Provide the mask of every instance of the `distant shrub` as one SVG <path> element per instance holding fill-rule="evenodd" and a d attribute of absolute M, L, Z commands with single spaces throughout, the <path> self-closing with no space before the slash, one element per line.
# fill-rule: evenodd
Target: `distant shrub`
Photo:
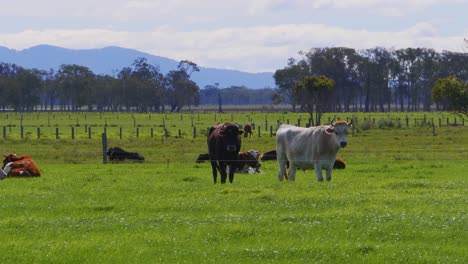
<path fill-rule="evenodd" d="M 380 129 L 391 128 L 402 128 L 402 124 L 400 119 L 384 118 L 378 119 L 376 127 Z"/>
<path fill-rule="evenodd" d="M 366 130 L 368 130 L 372 128 L 373 126 L 372 122 L 369 120 L 363 120 L 365 121 L 361 122 L 358 128 L 365 131 Z"/>

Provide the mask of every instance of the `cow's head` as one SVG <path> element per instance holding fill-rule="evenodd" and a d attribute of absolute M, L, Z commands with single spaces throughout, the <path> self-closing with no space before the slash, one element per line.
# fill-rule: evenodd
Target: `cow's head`
<path fill-rule="evenodd" d="M 240 136 L 244 133 L 243 130 L 239 129 L 239 127 L 233 124 L 229 123 L 225 123 L 218 129 L 220 129 L 219 133 L 223 146 L 225 146 L 227 151 L 230 152 L 238 153 L 240 150 L 241 141 Z"/>
<path fill-rule="evenodd" d="M 239 158 L 239 160 L 241 160 L 245 162 L 249 167 L 256 168 L 260 168 L 261 166 L 261 165 L 258 159 L 259 155 L 259 152 L 255 150 L 248 150 L 250 151 L 240 153 Z"/>
<path fill-rule="evenodd" d="M 17 161 L 18 159 L 16 153 L 13 154 L 11 153 L 7 154 L 4 154 L 3 166 L 5 166 L 7 163 Z"/>
<path fill-rule="evenodd" d="M 336 136 L 337 143 L 343 148 L 347 146 L 347 139 L 348 131 L 352 126 L 352 121 L 348 123 L 349 122 L 343 121 L 337 121 L 326 129 L 326 133 L 331 134 L 329 135 L 335 134 Z"/>

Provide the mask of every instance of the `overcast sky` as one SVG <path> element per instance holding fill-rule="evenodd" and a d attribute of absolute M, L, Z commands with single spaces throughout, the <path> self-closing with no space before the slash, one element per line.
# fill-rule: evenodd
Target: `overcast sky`
<path fill-rule="evenodd" d="M 230 69 L 253 72 L 272 71 L 285 67 L 289 57 L 298 57 L 298 52 L 317 47 L 346 47 L 361 49 L 380 47 L 393 48 L 422 47 L 462 52 L 467 52 L 462 40 L 468 37 L 468 0 L 257 0 L 164 0 L 72 0 L 0 0 L 0 46 L 20 50 L 40 44 L 46 44 L 75 49 L 85 49 L 117 46 L 134 49 L 177 60 L 191 60 L 200 66 Z"/>

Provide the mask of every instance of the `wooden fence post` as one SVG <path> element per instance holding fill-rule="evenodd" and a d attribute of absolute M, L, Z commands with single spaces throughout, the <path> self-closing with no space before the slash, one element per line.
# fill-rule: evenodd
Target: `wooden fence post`
<path fill-rule="evenodd" d="M 59 139 L 59 129 L 60 128 L 56 127 L 56 139 Z"/>
<path fill-rule="evenodd" d="M 37 127 L 37 138 L 40 139 L 40 127 Z"/>
<path fill-rule="evenodd" d="M 107 164 L 108 160 L 107 159 L 107 144 L 108 146 L 107 139 L 107 135 L 106 133 L 102 133 L 102 142 L 103 158 L 103 163 L 106 164 Z"/>
<path fill-rule="evenodd" d="M 75 138 L 75 130 L 73 126 L 71 128 L 71 135 L 73 141 Z"/>

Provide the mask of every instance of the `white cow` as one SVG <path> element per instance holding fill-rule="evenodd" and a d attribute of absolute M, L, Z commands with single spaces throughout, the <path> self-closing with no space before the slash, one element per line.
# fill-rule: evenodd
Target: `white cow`
<path fill-rule="evenodd" d="M 291 181 L 295 180 L 296 168 L 305 169 L 311 169 L 315 168 L 317 179 L 319 181 L 323 181 L 322 173 L 322 169 L 327 169 L 326 177 L 327 181 L 331 181 L 331 172 L 338 153 L 339 149 L 347 145 L 347 139 L 348 129 L 352 126 L 352 122 L 348 123 L 345 121 L 339 121 L 331 125 L 305 128 L 288 125 L 281 125 L 276 134 L 276 142 L 277 160 L 279 165 L 278 174 L 279 181 L 282 181 L 284 176 Z M 286 164 L 288 160 L 290 165 L 288 174 L 286 176 Z"/>

